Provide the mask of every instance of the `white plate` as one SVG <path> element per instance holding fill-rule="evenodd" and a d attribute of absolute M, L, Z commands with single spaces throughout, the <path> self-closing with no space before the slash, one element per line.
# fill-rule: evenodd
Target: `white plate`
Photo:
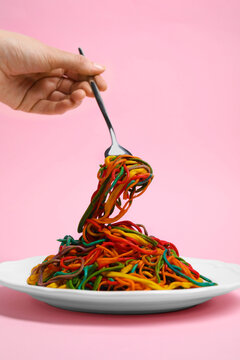
<path fill-rule="evenodd" d="M 218 284 L 217 286 L 213 286 L 201 288 L 170 290 L 132 291 L 115 291 L 111 292 L 101 291 L 62 289 L 47 288 L 29 285 L 25 281 L 30 274 L 32 267 L 42 262 L 47 256 L 37 256 L 31 258 L 15 261 L 11 261 L 0 263 L 0 284 L 7 287 L 29 294 L 34 298 L 54 306 L 70 310 L 86 312 L 105 313 L 134 314 L 164 312 L 174 311 L 190 307 L 205 302 L 216 296 L 222 295 L 240 287 L 240 265 L 227 263 L 221 261 L 189 258 L 185 258 L 195 269 L 205 276 Z"/>

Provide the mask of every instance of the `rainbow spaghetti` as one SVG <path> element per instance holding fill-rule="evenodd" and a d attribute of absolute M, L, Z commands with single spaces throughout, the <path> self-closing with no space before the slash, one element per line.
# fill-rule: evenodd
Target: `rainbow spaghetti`
<path fill-rule="evenodd" d="M 46 287 L 82 290 L 126 291 L 137 290 L 161 290 L 184 289 L 217 285 L 193 269 L 191 265 L 181 258 L 177 249 L 172 243 L 150 236 L 144 226 L 130 221 L 119 221 L 128 210 L 135 198 L 143 194 L 153 179 L 153 174 L 151 166 L 140 158 L 129 155 L 122 155 L 118 156 L 110 156 L 105 159 L 105 164 L 100 166 L 97 176 L 99 181 L 97 189 L 92 195 L 90 204 L 80 220 L 78 231 L 81 235 L 77 241 L 69 235 L 57 240 L 61 242 L 58 254 L 48 256 L 43 262 L 33 268 L 27 280 L 28 284 Z"/>

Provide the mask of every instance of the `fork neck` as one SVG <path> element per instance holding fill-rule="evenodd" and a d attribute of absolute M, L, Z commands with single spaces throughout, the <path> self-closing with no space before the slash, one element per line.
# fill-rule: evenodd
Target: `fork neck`
<path fill-rule="evenodd" d="M 117 146 L 118 144 L 118 143 L 115 132 L 114 131 L 113 127 L 110 127 L 109 130 L 112 142 L 112 145 L 116 144 Z"/>

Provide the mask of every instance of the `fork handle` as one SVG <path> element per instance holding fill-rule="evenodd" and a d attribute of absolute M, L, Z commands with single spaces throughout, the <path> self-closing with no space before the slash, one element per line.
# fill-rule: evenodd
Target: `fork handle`
<path fill-rule="evenodd" d="M 91 87 L 96 100 L 101 111 L 107 124 L 108 128 L 113 130 L 113 127 L 110 120 L 108 115 L 104 104 L 102 99 L 98 88 L 96 83 L 93 78 L 94 77 L 90 77 L 89 79 L 89 83 Z"/>
<path fill-rule="evenodd" d="M 101 96 L 97 85 L 92 76 L 90 77 L 89 78 L 89 83 L 90 85 L 96 100 L 101 111 L 108 127 L 111 137 L 113 144 L 116 140 L 116 137 L 115 132 L 112 125 L 108 115 L 104 104 Z M 79 52 L 83 57 L 84 55 L 84 54 L 81 48 L 78 48 Z"/>

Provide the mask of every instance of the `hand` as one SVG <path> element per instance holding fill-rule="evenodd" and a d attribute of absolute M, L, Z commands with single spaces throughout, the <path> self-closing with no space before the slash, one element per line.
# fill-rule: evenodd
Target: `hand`
<path fill-rule="evenodd" d="M 93 96 L 91 88 L 87 80 L 89 76 L 93 76 L 98 86 L 100 91 L 106 90 L 107 86 L 100 74 L 105 70 L 105 68 L 92 62 L 85 57 L 78 54 L 73 54 L 50 47 L 32 38 L 19 34 L 4 31 L 0 31 L 0 101 L 14 109 L 28 112 L 44 114 L 61 114 L 80 105 L 85 96 Z"/>

